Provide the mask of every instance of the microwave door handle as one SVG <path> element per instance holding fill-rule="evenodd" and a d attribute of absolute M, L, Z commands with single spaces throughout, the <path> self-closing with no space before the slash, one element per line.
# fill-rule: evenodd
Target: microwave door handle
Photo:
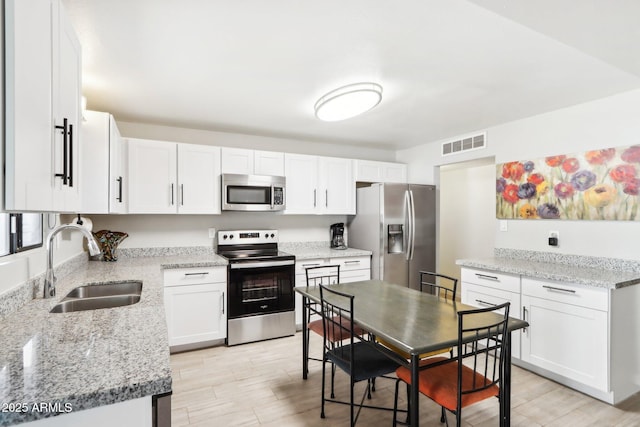
<path fill-rule="evenodd" d="M 274 209 L 275 199 L 275 191 L 273 183 L 270 187 L 271 192 L 270 193 L 270 207 L 272 211 Z"/>

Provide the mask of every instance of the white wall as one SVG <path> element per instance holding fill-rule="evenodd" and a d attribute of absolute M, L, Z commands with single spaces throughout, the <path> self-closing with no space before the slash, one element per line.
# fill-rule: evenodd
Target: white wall
<path fill-rule="evenodd" d="M 252 149 L 339 157 L 386 161 L 394 161 L 396 151 L 387 149 L 364 148 L 354 145 L 317 142 L 299 139 L 290 139 L 233 133 L 181 128 L 157 125 L 136 123 L 122 121 L 115 119 L 121 134 L 125 137 L 161 140 L 188 143 Z"/>
<path fill-rule="evenodd" d="M 487 129 L 487 149 L 441 158 L 440 153 L 440 141 L 397 152 L 396 161 L 408 163 L 409 182 L 432 184 L 437 182 L 435 166 L 481 158 L 495 156 L 496 163 L 542 157 L 549 155 L 574 153 L 593 149 L 640 144 L 640 89 L 595 101 L 492 127 Z M 495 247 L 544 251 L 556 251 L 561 253 L 633 259 L 640 259 L 640 222 L 606 221 L 508 220 L 508 232 L 500 232 L 494 218 Z M 560 231 L 560 246 L 554 249 L 546 244 L 549 230 Z M 448 196 L 441 193 L 441 199 Z"/>
<path fill-rule="evenodd" d="M 90 216 L 93 222 L 94 231 L 105 229 L 124 232 L 130 234 L 119 247 L 124 248 L 159 247 L 202 246 L 212 246 L 213 240 L 208 237 L 208 228 L 216 228 L 216 230 L 225 230 L 255 228 L 260 229 L 278 229 L 280 242 L 313 241 L 329 241 L 329 225 L 338 222 L 346 222 L 347 216 L 282 215 L 266 212 L 225 212 L 220 215 L 94 215 Z"/>

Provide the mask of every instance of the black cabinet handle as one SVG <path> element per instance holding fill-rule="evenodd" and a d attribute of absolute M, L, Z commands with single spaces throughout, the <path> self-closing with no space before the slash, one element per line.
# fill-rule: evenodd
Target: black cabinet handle
<path fill-rule="evenodd" d="M 63 185 L 67 185 L 68 179 L 68 162 L 67 164 L 68 156 L 67 151 L 68 119 L 64 117 L 62 126 L 58 125 L 55 126 L 55 129 L 59 129 L 62 130 L 63 140 L 63 173 L 57 173 L 53 176 L 57 177 L 61 177 L 63 181 Z"/>
<path fill-rule="evenodd" d="M 68 183 L 69 187 L 73 187 L 73 126 L 71 123 L 69 126 L 68 142 L 69 144 L 69 154 L 68 175 Z"/>
<path fill-rule="evenodd" d="M 120 176 L 117 178 L 118 186 L 118 197 L 115 199 L 119 202 L 122 203 L 123 199 L 123 180 L 122 176 Z"/>

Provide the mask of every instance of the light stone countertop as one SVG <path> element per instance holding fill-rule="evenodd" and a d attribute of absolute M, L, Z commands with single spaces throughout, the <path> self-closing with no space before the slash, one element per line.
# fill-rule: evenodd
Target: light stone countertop
<path fill-rule="evenodd" d="M 526 259 L 503 257 L 496 257 L 473 259 L 457 259 L 456 264 L 463 267 L 480 269 L 525 276 L 532 278 L 579 284 L 610 289 L 615 289 L 640 283 L 640 272 L 616 269 L 613 262 L 609 268 L 595 268 L 577 264 L 570 264 L 558 262 L 541 261 L 534 259 Z"/>
<path fill-rule="evenodd" d="M 68 403 L 76 411 L 171 391 L 172 383 L 163 295 L 163 268 L 222 266 L 227 264 L 226 260 L 212 253 L 200 254 L 130 258 L 122 257 L 116 262 L 86 261 L 72 272 L 58 280 L 56 297 L 49 299 L 36 298 L 0 321 L 0 404 L 57 404 L 61 407 Z M 53 314 L 48 311 L 73 288 L 88 283 L 105 283 L 120 280 L 141 280 L 143 284 L 141 298 L 137 304 L 117 308 Z M 52 412 L 0 412 L 0 426 L 7 426 L 56 415 Z"/>
<path fill-rule="evenodd" d="M 348 248 L 343 250 L 331 249 L 329 243 L 330 242 L 284 242 L 279 244 L 279 249 L 296 256 L 296 260 L 311 259 L 345 257 L 370 256 L 372 251 L 353 248 Z"/>

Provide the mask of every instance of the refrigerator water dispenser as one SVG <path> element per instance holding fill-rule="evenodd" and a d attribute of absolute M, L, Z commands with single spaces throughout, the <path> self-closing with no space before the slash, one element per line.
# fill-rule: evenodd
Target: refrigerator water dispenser
<path fill-rule="evenodd" d="M 403 253 L 404 243 L 404 239 L 403 224 L 388 224 L 388 253 Z"/>

